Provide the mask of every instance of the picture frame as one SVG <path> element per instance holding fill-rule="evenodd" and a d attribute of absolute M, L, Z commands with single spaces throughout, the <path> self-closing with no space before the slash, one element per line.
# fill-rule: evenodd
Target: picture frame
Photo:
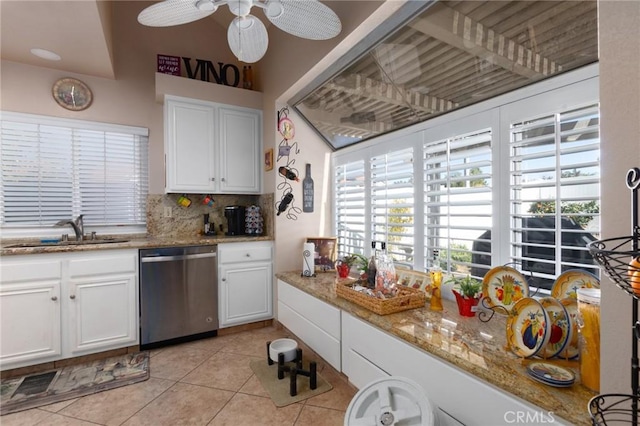
<path fill-rule="evenodd" d="M 273 148 L 269 148 L 271 149 L 266 150 L 264 155 L 264 159 L 265 171 L 270 171 L 274 168 L 273 162 L 273 158 L 274 152 Z"/>
<path fill-rule="evenodd" d="M 314 253 L 314 258 L 315 272 L 326 272 L 335 271 L 335 265 L 337 258 L 337 237 L 307 237 L 306 242 L 315 244 Z"/>

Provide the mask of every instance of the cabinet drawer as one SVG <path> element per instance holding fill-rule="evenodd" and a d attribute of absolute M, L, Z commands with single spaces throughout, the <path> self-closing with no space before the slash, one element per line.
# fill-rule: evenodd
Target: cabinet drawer
<path fill-rule="evenodd" d="M 289 306 L 289 307 L 298 312 L 323 331 L 338 340 L 341 340 L 341 329 L 340 310 L 311 296 L 306 293 L 279 280 L 278 283 L 278 300 Z"/>
<path fill-rule="evenodd" d="M 58 260 L 44 261 L 34 257 L 28 260 L 23 260 L 3 262 L 0 265 L 0 276 L 2 280 L 2 284 L 8 284 L 14 282 L 26 282 L 53 279 L 61 279 L 61 262 Z"/>
<path fill-rule="evenodd" d="M 220 264 L 244 262 L 269 261 L 269 263 L 272 259 L 272 248 L 271 243 L 268 243 L 232 244 L 219 245 L 218 250 L 218 260 Z"/>
<path fill-rule="evenodd" d="M 82 257 L 70 260 L 69 265 L 69 272 L 71 277 L 77 277 L 79 276 L 124 273 L 135 273 L 137 269 L 137 256 L 134 251 L 129 253 L 114 253 L 110 255 L 101 254 L 97 255 L 82 255 Z"/>

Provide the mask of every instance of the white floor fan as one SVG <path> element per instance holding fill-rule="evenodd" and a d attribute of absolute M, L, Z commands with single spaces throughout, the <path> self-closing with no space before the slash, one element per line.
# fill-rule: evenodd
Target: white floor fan
<path fill-rule="evenodd" d="M 261 8 L 269 21 L 282 30 L 298 37 L 314 40 L 324 40 L 332 38 L 341 32 L 341 23 L 339 18 L 330 8 L 316 0 L 165 0 L 143 9 L 138 16 L 138 21 L 145 26 L 160 27 L 179 25 L 195 21 L 211 15 L 222 5 L 226 5 L 235 16 L 227 31 L 228 43 L 235 56 L 242 62 L 253 63 L 262 58 L 268 48 L 268 35 L 265 25 L 255 16 L 250 13 L 253 6 Z"/>

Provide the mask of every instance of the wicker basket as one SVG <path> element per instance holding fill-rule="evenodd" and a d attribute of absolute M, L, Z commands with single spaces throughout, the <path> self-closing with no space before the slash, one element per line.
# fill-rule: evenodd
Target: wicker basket
<path fill-rule="evenodd" d="M 426 299 L 424 291 L 402 286 L 398 286 L 398 292 L 395 297 L 387 299 L 380 299 L 354 290 L 353 286 L 362 284 L 358 282 L 345 283 L 337 282 L 336 287 L 336 291 L 337 295 L 361 306 L 379 315 L 385 315 L 406 310 L 424 307 Z"/>

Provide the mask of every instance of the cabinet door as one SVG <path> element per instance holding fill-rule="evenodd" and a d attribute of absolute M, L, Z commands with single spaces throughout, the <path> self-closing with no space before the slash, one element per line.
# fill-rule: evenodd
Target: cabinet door
<path fill-rule="evenodd" d="M 262 150 L 261 135 L 261 112 L 255 110 L 226 107 L 220 107 L 219 111 L 220 125 L 220 191 L 228 193 L 261 193 L 262 169 L 261 154 Z"/>
<path fill-rule="evenodd" d="M 178 192 L 207 193 L 216 191 L 215 148 L 215 106 L 211 103 L 196 101 L 185 101 L 168 98 L 165 105 L 165 132 L 166 192 Z"/>
<path fill-rule="evenodd" d="M 69 350 L 73 355 L 77 355 L 137 344 L 137 320 L 136 276 L 132 274 L 110 276 L 86 277 L 80 280 L 71 280 L 68 297 L 69 307 Z"/>
<path fill-rule="evenodd" d="M 272 263 L 248 263 L 244 264 L 236 264 L 220 267 L 220 286 L 219 290 L 220 312 L 220 328 L 272 318 Z"/>
<path fill-rule="evenodd" d="M 61 340 L 60 293 L 61 283 L 59 279 L 54 279 L 7 285 L 3 283 L 0 287 L 0 329 L 1 333 L 0 354 L 0 363 L 2 369 L 14 368 L 58 359 L 61 355 Z"/>

